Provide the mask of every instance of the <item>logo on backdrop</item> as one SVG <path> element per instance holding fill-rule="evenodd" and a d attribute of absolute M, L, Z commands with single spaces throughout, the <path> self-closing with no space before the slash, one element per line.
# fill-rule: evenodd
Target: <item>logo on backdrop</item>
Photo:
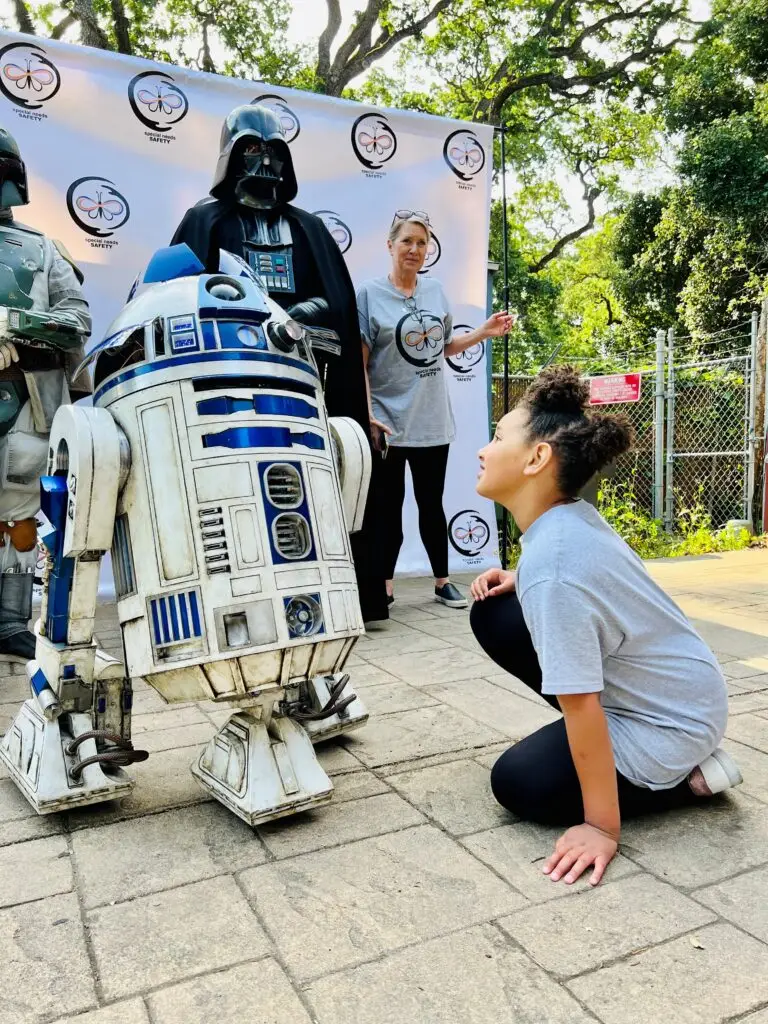
<path fill-rule="evenodd" d="M 352 234 L 350 229 L 340 218 L 334 211 L 326 210 L 314 211 L 314 215 L 320 219 L 333 237 L 337 244 L 342 254 L 346 253 L 350 248 L 352 244 Z"/>
<path fill-rule="evenodd" d="M 111 181 L 102 177 L 88 176 L 77 179 L 69 186 L 66 199 L 68 211 L 77 225 L 91 237 L 89 241 L 94 247 L 109 248 L 117 244 L 117 240 L 109 240 L 111 235 L 128 221 L 130 214 L 130 208 L 127 200 Z"/>
<path fill-rule="evenodd" d="M 47 116 L 41 113 L 30 113 L 38 110 L 59 91 L 61 80 L 59 71 L 40 46 L 23 43 L 12 43 L 0 49 L 0 91 L 18 108 L 17 115 L 33 120 L 41 120 Z"/>
<path fill-rule="evenodd" d="M 397 149 L 397 138 L 385 115 L 374 113 L 360 116 L 354 121 L 351 131 L 351 140 L 354 153 L 365 169 L 364 173 L 370 177 L 383 177 L 383 173 L 378 173 L 385 163 L 392 159 Z"/>
<path fill-rule="evenodd" d="M 475 510 L 467 509 L 459 512 L 450 519 L 448 531 L 448 536 L 451 544 L 456 551 L 466 558 L 470 559 L 479 555 L 489 542 L 491 535 L 489 525 Z"/>
<path fill-rule="evenodd" d="M 441 257 L 442 251 L 441 245 L 435 233 L 431 231 L 431 237 L 427 249 L 425 261 L 419 274 L 423 274 L 428 272 L 433 267 L 437 264 Z"/>
<path fill-rule="evenodd" d="M 460 129 L 452 133 L 446 138 L 443 150 L 444 160 L 455 175 L 464 183 L 472 183 L 472 179 L 482 171 L 485 165 L 485 152 L 482 145 L 473 131 L 466 129 Z"/>
<path fill-rule="evenodd" d="M 473 371 L 482 363 L 485 353 L 485 342 L 479 342 L 457 354 L 446 357 L 446 362 L 461 380 L 474 380 L 476 375 Z M 458 341 L 462 334 L 470 332 L 475 329 L 467 324 L 454 324 L 452 338 Z"/>
<path fill-rule="evenodd" d="M 300 122 L 298 116 L 285 102 L 281 97 L 271 94 L 264 94 L 253 99 L 251 103 L 262 105 L 271 110 L 279 118 L 285 137 L 285 141 L 290 144 L 300 135 Z"/>
<path fill-rule="evenodd" d="M 139 121 L 151 131 L 144 134 L 154 142 L 170 142 L 174 136 L 159 135 L 155 133 L 167 133 L 185 117 L 189 108 L 188 100 L 185 94 L 175 82 L 171 75 L 162 71 L 145 71 L 133 77 L 128 86 L 128 98 L 131 109 Z"/>
<path fill-rule="evenodd" d="M 435 315 L 423 310 L 418 310 L 413 312 L 409 311 L 396 325 L 395 336 L 397 348 L 405 360 L 420 369 L 429 371 L 419 376 L 431 376 L 439 372 L 439 369 L 430 370 L 442 357 L 444 342 L 444 326 L 442 321 Z"/>

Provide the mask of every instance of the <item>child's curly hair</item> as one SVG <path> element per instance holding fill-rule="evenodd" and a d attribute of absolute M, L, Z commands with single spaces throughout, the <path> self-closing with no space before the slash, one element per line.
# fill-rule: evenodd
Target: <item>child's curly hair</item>
<path fill-rule="evenodd" d="M 634 439 L 634 431 L 628 418 L 622 414 L 594 414 L 587 411 L 589 399 L 589 385 L 573 366 L 546 367 L 536 378 L 527 389 L 520 403 L 529 413 L 528 432 L 531 440 L 544 440 L 550 444 L 558 460 L 558 482 L 565 496 L 575 496 L 597 471 L 630 448 Z"/>

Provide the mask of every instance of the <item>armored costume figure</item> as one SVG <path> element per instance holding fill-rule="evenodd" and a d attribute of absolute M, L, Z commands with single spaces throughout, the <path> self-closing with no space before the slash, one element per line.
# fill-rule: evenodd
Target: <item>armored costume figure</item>
<path fill-rule="evenodd" d="M 72 371 L 82 360 L 84 342 L 90 334 L 91 324 L 88 307 L 80 287 L 83 277 L 60 244 L 14 221 L 11 208 L 28 203 L 26 171 L 16 142 L 5 129 L 0 128 L 0 654 L 25 661 L 34 657 L 35 641 L 27 626 L 31 613 L 37 538 L 35 516 L 40 507 L 40 478 L 46 467 L 49 433 L 55 412 L 61 405 L 84 395 L 89 387 L 73 381 Z"/>
<path fill-rule="evenodd" d="M 301 326 L 269 299 L 259 277 L 238 257 L 222 252 L 219 273 L 208 273 L 185 244 L 156 252 L 106 337 L 88 356 L 94 375 L 94 407 L 66 406 L 57 411 L 51 432 L 48 475 L 43 478 L 42 538 L 48 553 L 35 657 L 27 669 L 33 695 L 22 707 L 0 744 L 0 759 L 39 814 L 121 797 L 134 783 L 122 767 L 147 757 L 130 740 L 131 678 L 143 677 L 167 702 L 210 701 L 235 710 L 191 767 L 202 787 L 252 825 L 329 801 L 334 788 L 315 757 L 313 743 L 364 724 L 368 716 L 343 670 L 363 626 L 348 538 L 361 524 L 371 462 L 367 439 L 354 419 L 327 417 L 313 345 L 331 346 L 329 334 Z M 126 668 L 97 651 L 93 636 L 100 559 L 110 547 Z"/>
<path fill-rule="evenodd" d="M 245 105 L 232 110 L 223 124 L 219 156 L 210 195 L 187 211 L 173 238 L 173 243 L 186 243 L 210 272 L 218 269 L 220 249 L 231 252 L 246 260 L 265 282 L 270 298 L 286 309 L 291 317 L 305 324 L 333 329 L 341 339 L 342 351 L 338 359 L 318 352 L 317 359 L 329 415 L 352 417 L 369 435 L 369 416 L 354 287 L 344 260 L 333 237 L 319 218 L 291 204 L 299 190 L 290 150 L 278 117 L 265 106 Z M 370 538 L 370 513 L 361 530 L 352 540 L 363 618 L 368 621 L 388 618 L 384 578 L 374 559 L 375 538 Z"/>

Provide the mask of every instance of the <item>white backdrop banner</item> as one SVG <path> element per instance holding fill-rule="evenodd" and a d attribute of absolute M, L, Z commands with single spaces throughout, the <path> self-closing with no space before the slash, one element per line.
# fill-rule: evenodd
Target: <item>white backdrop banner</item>
<path fill-rule="evenodd" d="M 290 144 L 299 185 L 297 205 L 322 217 L 344 254 L 355 284 L 389 270 L 386 236 L 396 208 L 426 210 L 436 233 L 424 270 L 442 280 L 458 329 L 475 327 L 485 319 L 490 193 L 493 138 L 489 128 L 408 112 L 382 110 L 332 98 L 156 64 L 94 49 L 0 32 L 0 121 L 17 139 L 29 174 L 31 204 L 18 212 L 19 219 L 62 241 L 83 271 L 94 322 L 93 342 L 99 340 L 125 301 L 131 283 L 156 249 L 167 244 L 186 210 L 209 192 L 216 161 L 223 118 L 236 105 L 257 101 L 270 106 L 280 117 Z M 449 461 L 444 507 L 449 520 L 451 571 L 464 571 L 497 563 L 497 542 L 493 506 L 475 494 L 476 452 L 488 439 L 488 406 L 484 346 L 476 346 L 446 364 L 458 430 Z M 405 539 L 397 571 L 413 575 L 430 571 L 418 534 L 416 512 L 410 492 L 404 513 Z"/>

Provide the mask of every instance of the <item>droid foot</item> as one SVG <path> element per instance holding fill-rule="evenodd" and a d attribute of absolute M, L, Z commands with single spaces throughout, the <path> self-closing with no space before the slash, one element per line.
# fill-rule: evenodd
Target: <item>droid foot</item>
<path fill-rule="evenodd" d="M 52 720 L 45 718 L 36 700 L 26 700 L 0 743 L 0 759 L 23 794 L 39 814 L 47 814 L 108 800 L 120 799 L 131 792 L 135 782 L 115 762 L 127 757 L 140 761 L 142 752 L 129 750 L 131 744 L 121 741 L 122 745 L 98 749 L 90 715 L 81 713 L 64 714 Z"/>
<path fill-rule="evenodd" d="M 244 711 L 234 714 L 216 734 L 191 768 L 193 775 L 211 795 L 252 826 L 311 808 L 330 801 L 333 790 L 332 783 L 317 761 L 310 739 L 302 727 L 286 717 L 274 715 L 269 724 L 265 725 L 259 708 L 257 713 Z"/>
<path fill-rule="evenodd" d="M 299 685 L 298 710 L 289 712 L 291 718 L 303 726 L 314 744 L 349 732 L 362 726 L 368 721 L 369 715 L 362 701 L 355 693 L 350 684 L 348 675 L 339 673 L 328 676 L 317 676 Z"/>

